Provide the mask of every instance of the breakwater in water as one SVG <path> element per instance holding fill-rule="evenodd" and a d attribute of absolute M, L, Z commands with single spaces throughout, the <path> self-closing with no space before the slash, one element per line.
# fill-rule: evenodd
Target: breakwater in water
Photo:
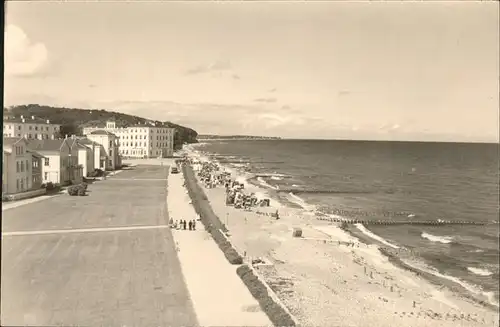
<path fill-rule="evenodd" d="M 441 220 L 413 221 L 411 220 L 406 221 L 388 220 L 367 220 L 347 219 L 337 218 L 323 217 L 319 217 L 316 219 L 327 221 L 341 223 L 352 224 L 375 225 L 416 225 L 433 226 L 456 225 L 476 225 L 480 226 L 485 225 L 494 225 L 500 223 L 497 221 L 493 222 L 475 221 L 463 221 Z"/>

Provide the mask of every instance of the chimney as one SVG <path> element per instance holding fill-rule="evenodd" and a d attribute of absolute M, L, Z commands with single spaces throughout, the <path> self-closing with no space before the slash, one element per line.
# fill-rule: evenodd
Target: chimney
<path fill-rule="evenodd" d="M 46 122 L 48 124 L 50 124 L 50 120 L 47 119 Z"/>
<path fill-rule="evenodd" d="M 31 115 L 33 116 L 31 116 L 32 120 L 35 120 L 35 116 Z"/>

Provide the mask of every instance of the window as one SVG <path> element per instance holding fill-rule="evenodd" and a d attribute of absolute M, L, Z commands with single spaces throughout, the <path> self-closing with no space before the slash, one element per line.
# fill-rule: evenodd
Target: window
<path fill-rule="evenodd" d="M 19 173 L 20 171 L 20 163 L 18 162 L 16 162 L 16 172 Z"/>
<path fill-rule="evenodd" d="M 24 172 L 24 161 L 21 161 L 21 172 Z"/>
<path fill-rule="evenodd" d="M 20 184 L 19 179 L 16 179 L 16 189 L 18 192 L 20 188 Z"/>
<path fill-rule="evenodd" d="M 23 190 L 24 190 L 24 180 L 22 177 L 20 180 L 20 189 Z"/>
<path fill-rule="evenodd" d="M 32 168 L 37 168 L 38 166 L 38 159 L 36 159 L 32 161 Z"/>
<path fill-rule="evenodd" d="M 36 140 L 37 138 L 38 140 L 38 134 L 35 133 L 34 135 Z"/>
<path fill-rule="evenodd" d="M 28 137 L 30 140 L 32 138 L 32 134 L 30 133 Z"/>
<path fill-rule="evenodd" d="M 32 130 L 32 126 L 30 124 L 29 126 L 29 130 Z"/>
<path fill-rule="evenodd" d="M 29 185 L 29 177 L 26 177 L 26 188 L 29 189 L 30 188 Z"/>
<path fill-rule="evenodd" d="M 18 126 L 18 130 L 21 130 L 21 126 Z"/>
<path fill-rule="evenodd" d="M 49 131 L 49 127 L 46 127 L 46 131 Z"/>
<path fill-rule="evenodd" d="M 35 130 L 39 131 L 38 130 L 38 126 L 35 126 Z"/>
<path fill-rule="evenodd" d="M 26 160 L 26 171 L 28 172 L 29 171 L 29 167 L 28 160 Z"/>
<path fill-rule="evenodd" d="M 44 174 L 44 180 L 47 180 L 48 178 L 48 174 L 46 171 Z"/>
<path fill-rule="evenodd" d="M 49 166 L 50 162 L 49 164 L 49 158 L 45 158 L 44 164 L 45 166 Z"/>

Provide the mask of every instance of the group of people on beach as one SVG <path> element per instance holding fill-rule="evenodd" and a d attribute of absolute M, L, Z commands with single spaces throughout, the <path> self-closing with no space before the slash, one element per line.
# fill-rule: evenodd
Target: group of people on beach
<path fill-rule="evenodd" d="M 233 205 L 235 208 L 240 209 L 250 210 L 251 207 L 261 206 L 262 207 L 266 207 L 270 206 L 270 199 L 258 199 L 255 193 L 248 194 L 244 192 L 245 185 L 235 179 L 231 178 L 231 173 L 224 171 L 217 163 L 209 162 L 199 162 L 194 160 L 190 160 L 198 174 L 198 176 L 206 188 L 214 188 L 218 186 L 224 186 L 226 191 L 226 205 Z"/>
<path fill-rule="evenodd" d="M 188 230 L 186 229 L 192 230 L 196 230 L 196 220 L 191 220 L 187 221 L 182 219 L 180 221 L 174 220 L 171 218 L 169 222 L 170 227 L 175 229 L 182 230 Z"/>

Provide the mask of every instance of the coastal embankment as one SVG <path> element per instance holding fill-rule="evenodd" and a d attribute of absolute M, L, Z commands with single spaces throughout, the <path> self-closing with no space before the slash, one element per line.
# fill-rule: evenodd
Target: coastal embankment
<path fill-rule="evenodd" d="M 242 265 L 243 261 L 241 254 L 237 252 L 229 241 L 225 233 L 228 231 L 225 225 L 213 211 L 209 201 L 204 191 L 199 184 L 196 178 L 194 171 L 190 165 L 183 165 L 182 169 L 184 180 L 184 184 L 191 200 L 192 205 L 204 226 L 229 262 L 234 265 L 239 265 L 235 273 L 239 276 L 252 295 L 258 302 L 261 308 L 266 314 L 274 326 L 296 326 L 297 322 L 275 294 L 253 268 L 250 263 Z"/>
<path fill-rule="evenodd" d="M 260 264 L 253 267 L 276 293 L 280 299 L 303 326 L 366 326 L 366 322 L 370 320 L 370 326 L 444 326 L 498 326 L 498 312 L 426 280 L 423 276 L 397 266 L 375 244 L 367 245 L 340 228 L 340 224 L 317 220 L 314 215 L 298 214 L 299 211 L 274 203 L 268 208 L 257 207 L 247 211 L 225 205 L 225 188 L 202 188 L 216 216 L 224 217 L 230 234 L 229 240 L 240 253 L 245 253 L 252 260 L 259 259 Z M 279 221 L 268 214 L 277 208 L 281 211 Z M 259 192 L 258 188 L 246 183 L 245 192 Z M 302 237 L 292 237 L 294 228 L 302 229 Z"/>

